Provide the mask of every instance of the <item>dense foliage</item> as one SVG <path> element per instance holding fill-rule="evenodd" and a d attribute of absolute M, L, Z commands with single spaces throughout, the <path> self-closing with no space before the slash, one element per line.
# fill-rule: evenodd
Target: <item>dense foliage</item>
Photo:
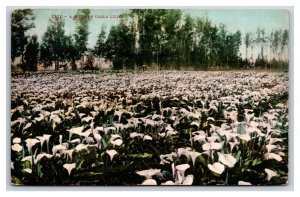
<path fill-rule="evenodd" d="M 66 73 L 47 73 L 13 76 L 11 83 L 12 87 L 11 108 L 11 172 L 13 184 L 38 185 L 172 185 L 267 185 L 286 184 L 288 179 L 288 75 L 283 73 L 243 72 L 174 72 L 165 72 L 76 74 Z"/>
<path fill-rule="evenodd" d="M 65 35 L 65 21 L 62 17 L 49 19 L 48 28 L 43 35 L 38 58 L 34 53 L 31 58 L 46 66 L 54 64 L 56 70 L 69 64 L 76 70 L 75 61 L 79 61 L 82 69 L 94 69 L 93 65 L 85 66 L 86 57 L 98 57 L 113 61 L 113 69 L 133 69 L 149 67 L 156 67 L 164 69 L 191 69 L 196 70 L 244 68 L 252 67 L 288 69 L 288 46 L 289 34 L 288 30 L 276 29 L 267 33 L 264 28 L 259 27 L 253 32 L 248 32 L 244 35 L 238 30 L 234 32 L 229 32 L 224 24 L 213 24 L 208 17 L 194 17 L 183 14 L 182 10 L 170 9 L 132 9 L 122 15 L 118 24 L 106 30 L 104 23 L 99 28 L 99 35 L 94 47 L 88 48 L 90 18 L 91 10 L 87 9 L 79 9 L 74 17 L 75 29 L 71 35 Z M 21 57 L 23 70 L 27 70 L 26 62 L 23 57 L 26 46 L 29 42 L 28 30 L 34 27 L 32 10 L 15 10 L 12 14 L 12 61 L 17 57 Z M 244 45 L 245 51 L 242 51 Z"/>
<path fill-rule="evenodd" d="M 24 58 L 23 58 L 26 46 L 28 42 L 29 36 L 25 33 L 29 30 L 35 27 L 33 21 L 35 18 L 31 9 L 19 9 L 12 12 L 11 19 L 11 59 L 12 63 L 14 61 L 16 57 L 21 57 L 21 61 L 23 65 L 24 63 Z"/>

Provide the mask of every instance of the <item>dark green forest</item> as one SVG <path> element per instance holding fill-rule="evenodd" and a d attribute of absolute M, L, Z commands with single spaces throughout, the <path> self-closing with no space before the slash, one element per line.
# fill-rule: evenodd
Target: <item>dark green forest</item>
<path fill-rule="evenodd" d="M 289 37 L 289 31 L 285 29 L 277 29 L 268 34 L 262 26 L 242 36 L 240 31 L 232 32 L 228 31 L 225 24 L 213 24 L 208 17 L 196 18 L 183 14 L 181 10 L 173 9 L 133 9 L 122 15 L 119 24 L 108 29 L 104 25 L 99 27 L 99 33 L 96 45 L 92 48 L 88 48 L 89 22 L 90 9 L 79 9 L 76 14 L 82 16 L 79 20 L 73 20 L 76 25 L 76 29 L 72 35 L 65 35 L 65 20 L 58 18 L 49 20 L 47 29 L 39 43 L 36 35 L 29 36 L 27 32 L 34 27 L 35 17 L 31 9 L 19 9 L 12 12 L 11 25 L 11 58 L 12 66 L 16 58 L 20 58 L 18 65 L 23 71 L 36 71 L 38 65 L 48 66 L 54 64 L 56 70 L 69 64 L 73 70 L 77 69 L 75 62 L 80 61 L 83 69 L 90 70 L 98 69 L 93 64 L 93 57 L 104 58 L 111 61 L 114 69 L 141 69 L 154 67 L 161 69 L 192 69 L 197 70 L 228 69 L 263 68 L 288 70 L 288 60 L 287 56 Z"/>

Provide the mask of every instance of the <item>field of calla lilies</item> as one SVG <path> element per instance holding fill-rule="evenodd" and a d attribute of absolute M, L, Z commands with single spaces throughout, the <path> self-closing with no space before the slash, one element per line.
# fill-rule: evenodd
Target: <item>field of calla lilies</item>
<path fill-rule="evenodd" d="M 147 72 L 52 73 L 35 73 L 12 76 L 11 81 L 11 181 L 13 185 L 275 185 L 288 184 L 288 73 L 248 72 L 227 72 L 153 71 Z"/>

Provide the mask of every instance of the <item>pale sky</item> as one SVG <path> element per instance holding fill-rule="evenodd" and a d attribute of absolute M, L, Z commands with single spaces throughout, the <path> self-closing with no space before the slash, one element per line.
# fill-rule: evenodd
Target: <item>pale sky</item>
<path fill-rule="evenodd" d="M 278 29 L 289 29 L 289 14 L 287 10 L 269 9 L 271 10 L 257 9 L 188 9 L 182 10 L 184 14 L 188 14 L 195 18 L 196 17 L 203 17 L 207 16 L 212 22 L 213 24 L 218 25 L 221 23 L 225 24 L 229 32 L 235 32 L 240 29 L 243 38 L 246 32 L 251 32 L 255 33 L 258 27 L 265 28 L 267 34 L 273 30 Z M 49 10 L 41 9 L 34 9 L 33 12 L 36 17 L 35 22 L 36 27 L 29 32 L 30 35 L 37 34 L 40 41 L 47 28 L 48 23 L 53 14 L 62 15 L 65 19 L 65 30 L 67 35 L 73 34 L 75 29 L 75 21 L 69 17 L 76 15 L 77 9 L 47 9 Z M 91 14 L 94 18 L 89 23 L 89 47 L 93 47 L 96 43 L 97 37 L 101 30 L 102 25 L 105 25 L 107 32 L 111 26 L 118 24 L 120 19 L 116 18 L 111 18 L 111 16 L 115 17 L 117 15 L 128 12 L 128 9 L 91 9 Z M 95 18 L 97 16 L 101 16 L 103 18 Z M 109 18 L 104 18 L 104 16 Z"/>

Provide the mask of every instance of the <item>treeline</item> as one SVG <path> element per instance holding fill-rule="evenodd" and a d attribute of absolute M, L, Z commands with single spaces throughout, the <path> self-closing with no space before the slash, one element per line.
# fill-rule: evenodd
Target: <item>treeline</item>
<path fill-rule="evenodd" d="M 250 32 L 242 35 L 240 31 L 228 32 L 224 24 L 214 25 L 207 17 L 199 18 L 194 18 L 188 15 L 184 15 L 180 10 L 168 9 L 133 9 L 123 15 L 118 25 L 111 27 L 108 33 L 104 25 L 99 28 L 100 32 L 95 46 L 91 49 L 87 47 L 89 31 L 90 10 L 86 9 L 77 10 L 77 15 L 87 16 L 75 21 L 76 29 L 73 35 L 66 35 L 64 28 L 65 22 L 60 19 L 50 19 L 47 29 L 39 44 L 36 36 L 28 37 L 25 32 L 34 27 L 34 18 L 32 10 L 15 10 L 12 15 L 12 63 L 16 57 L 21 57 L 22 66 L 23 70 L 36 70 L 36 64 L 41 63 L 45 66 L 55 64 L 55 70 L 68 63 L 72 65 L 72 69 L 76 69 L 75 61 L 80 61 L 83 69 L 94 69 L 93 61 L 94 57 L 104 58 L 113 62 L 114 69 L 135 69 L 146 66 L 156 66 L 160 68 L 173 69 L 191 68 L 199 70 L 206 70 L 212 68 L 245 68 L 250 67 L 273 68 L 288 68 L 288 30 L 274 30 L 268 35 L 263 28 L 259 28 L 254 32 Z"/>

